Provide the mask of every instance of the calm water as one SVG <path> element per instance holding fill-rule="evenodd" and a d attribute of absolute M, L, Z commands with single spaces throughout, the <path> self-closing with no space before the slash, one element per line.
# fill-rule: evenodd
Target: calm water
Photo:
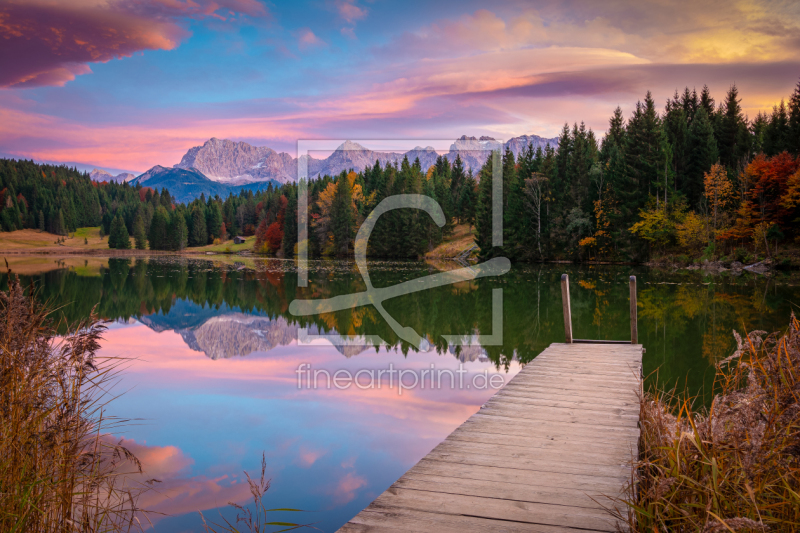
<path fill-rule="evenodd" d="M 301 516 L 274 517 L 313 523 L 323 531 L 333 531 L 358 512 L 483 404 L 494 392 L 485 379 L 497 384 L 508 379 L 552 342 L 564 342 L 559 279 L 563 272 L 570 274 L 575 338 L 629 339 L 628 275 L 639 277 L 639 340 L 645 347 L 644 372 L 666 384 L 684 383 L 706 399 L 713 381 L 713 362 L 730 354 L 734 346 L 731 329 L 783 330 L 800 296 L 796 275 L 768 278 L 753 275 L 705 277 L 697 272 L 670 273 L 629 267 L 515 266 L 505 277 L 468 282 L 400 297 L 384 303 L 389 314 L 424 337 L 420 351 L 400 342 L 375 309 L 367 307 L 298 320 L 287 311 L 294 298 L 323 298 L 365 290 L 352 262 L 313 262 L 307 289 L 298 289 L 294 263 L 277 260 L 208 261 L 195 259 L 125 259 L 16 257 L 10 264 L 26 283 L 36 282 L 41 297 L 52 300 L 70 322 L 87 316 L 95 304 L 100 315 L 114 321 L 105 335 L 101 355 L 133 358 L 117 389 L 126 393 L 113 403 L 114 415 L 141 419 L 120 436 L 142 460 L 149 475 L 163 482 L 141 502 L 144 507 L 170 515 L 156 520 L 155 532 L 201 531 L 198 509 L 213 517 L 228 501 L 246 503 L 250 496 L 241 471 L 257 472 L 263 451 L 273 483 L 267 504 L 311 510 Z M 440 387 L 389 388 L 385 373 L 379 389 L 364 372 L 358 385 L 342 389 L 327 387 L 323 376 L 314 390 L 304 381 L 299 389 L 297 368 L 304 363 L 316 371 L 379 371 L 391 368 L 422 373 L 433 368 L 446 376 Z M 439 271 L 431 264 L 408 262 L 370 264 L 373 285 L 381 288 Z M 492 333 L 492 291 L 503 288 L 502 346 L 479 346 Z M 463 348 L 449 345 L 441 335 L 458 335 L 472 345 Z M 364 335 L 377 335 L 390 345 L 375 348 Z M 462 375 L 462 386 L 451 387 L 448 375 Z M 312 336 L 298 343 L 298 332 Z M 404 384 L 414 385 L 409 371 Z"/>

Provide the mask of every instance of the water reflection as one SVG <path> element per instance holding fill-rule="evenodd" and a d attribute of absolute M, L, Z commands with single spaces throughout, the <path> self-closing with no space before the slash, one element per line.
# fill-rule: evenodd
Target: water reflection
<path fill-rule="evenodd" d="M 800 290 L 793 277 L 764 278 L 753 275 L 706 277 L 697 272 L 668 273 L 627 267 L 586 268 L 567 265 L 514 266 L 509 274 L 497 279 L 480 279 L 399 297 L 385 302 L 387 312 L 425 337 L 419 351 L 397 338 L 371 306 L 313 317 L 294 317 L 287 311 L 293 299 L 326 298 L 365 289 L 351 262 L 312 262 L 308 289 L 298 289 L 294 262 L 275 260 L 211 261 L 185 258 L 143 259 L 66 258 L 58 261 L 19 257 L 9 262 L 26 284 L 34 283 L 40 295 L 58 305 L 67 322 L 86 317 L 95 306 L 101 316 L 115 321 L 104 340 L 102 355 L 135 357 L 121 385 L 127 392 L 114 405 L 115 414 L 146 419 L 121 436 L 143 459 L 149 474 L 164 481 L 158 491 L 147 496 L 146 507 L 173 515 L 157 522 L 155 531 L 199 531 L 196 511 L 248 500 L 241 470 L 257 470 L 261 451 L 266 451 L 274 486 L 269 505 L 317 510 L 312 517 L 324 531 L 334 530 L 355 514 L 481 406 L 494 391 L 457 389 L 365 390 L 298 389 L 296 370 L 302 362 L 331 371 L 400 367 L 420 370 L 430 367 L 456 369 L 462 361 L 471 376 L 488 370 L 508 378 L 551 343 L 564 341 L 559 278 L 564 271 L 571 275 L 574 336 L 578 338 L 625 339 L 629 336 L 628 275 L 636 274 L 639 281 L 639 336 L 646 349 L 645 374 L 658 369 L 658 378 L 668 384 L 685 381 L 693 392 L 709 394 L 714 362 L 730 354 L 734 346 L 731 329 L 783 329 Z M 437 266 L 411 262 L 369 264 L 374 286 L 388 286 L 432 273 Z M 481 337 L 492 334 L 492 289 L 503 288 L 503 346 L 480 346 Z M 312 346 L 297 343 L 299 328 L 348 342 L 315 341 Z M 459 335 L 469 346 L 449 345 L 442 335 Z M 391 345 L 378 348 L 366 339 L 377 334 Z"/>

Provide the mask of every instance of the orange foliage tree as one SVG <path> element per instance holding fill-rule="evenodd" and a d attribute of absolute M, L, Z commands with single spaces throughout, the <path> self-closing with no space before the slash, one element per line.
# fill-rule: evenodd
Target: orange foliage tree
<path fill-rule="evenodd" d="M 753 238 L 755 227 L 760 224 L 762 228 L 776 225 L 789 235 L 798 235 L 797 219 L 800 214 L 800 158 L 784 153 L 769 158 L 760 153 L 746 168 L 741 179 L 746 180 L 749 186 L 746 192 L 742 203 L 737 211 L 737 218 L 734 227 L 724 233 L 720 238 L 742 240 Z"/>

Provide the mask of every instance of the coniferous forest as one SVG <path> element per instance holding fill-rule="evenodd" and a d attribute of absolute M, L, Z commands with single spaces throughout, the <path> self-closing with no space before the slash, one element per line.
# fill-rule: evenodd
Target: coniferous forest
<path fill-rule="evenodd" d="M 508 149 L 502 155 L 504 246 L 492 248 L 492 157 L 478 171 L 466 170 L 459 156 L 453 162 L 442 156 L 424 173 L 418 160 L 383 167 L 377 162 L 370 168 L 323 177 L 309 182 L 309 250 L 312 255 L 351 256 L 357 228 L 382 199 L 397 194 L 417 193 L 435 198 L 445 212 L 446 224 L 440 229 L 425 212 L 407 208 L 381 216 L 370 240 L 370 256 L 418 258 L 446 239 L 458 223 L 472 226 L 482 256 L 505 256 L 517 261 L 575 260 L 642 261 L 669 254 L 690 257 L 738 256 L 755 250 L 770 255 L 782 246 L 795 245 L 800 237 L 800 82 L 787 100 L 751 119 L 743 114 L 740 95 L 735 85 L 717 102 L 706 86 L 700 92 L 686 87 L 660 107 L 648 92 L 628 118 L 617 107 L 602 140 L 583 124 L 564 125 L 557 147 L 529 148 L 516 156 Z M 158 250 L 177 250 L 220 242 L 234 235 L 256 235 L 255 252 L 290 255 L 296 251 L 298 186 L 291 184 L 256 192 L 246 190 L 226 198 L 202 196 L 188 204 L 177 204 L 168 191 L 117 183 L 93 182 L 88 174 L 63 166 L 41 165 L 28 161 L 1 160 L 0 165 L 0 225 L 4 231 L 28 228 L 64 235 L 81 227 L 100 226 L 111 248 L 135 248 Z"/>

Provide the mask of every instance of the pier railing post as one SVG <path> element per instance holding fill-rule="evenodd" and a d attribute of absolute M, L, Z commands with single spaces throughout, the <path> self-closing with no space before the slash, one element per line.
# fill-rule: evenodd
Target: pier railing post
<path fill-rule="evenodd" d="M 637 292 L 636 277 L 631 275 L 629 279 L 630 291 L 630 309 L 631 331 L 631 344 L 638 344 L 638 334 L 637 311 Z"/>
<path fill-rule="evenodd" d="M 565 335 L 565 342 L 570 345 L 573 341 L 570 300 L 569 289 L 569 279 L 567 274 L 563 274 L 561 278 L 562 298 L 563 311 L 564 315 Z"/>

